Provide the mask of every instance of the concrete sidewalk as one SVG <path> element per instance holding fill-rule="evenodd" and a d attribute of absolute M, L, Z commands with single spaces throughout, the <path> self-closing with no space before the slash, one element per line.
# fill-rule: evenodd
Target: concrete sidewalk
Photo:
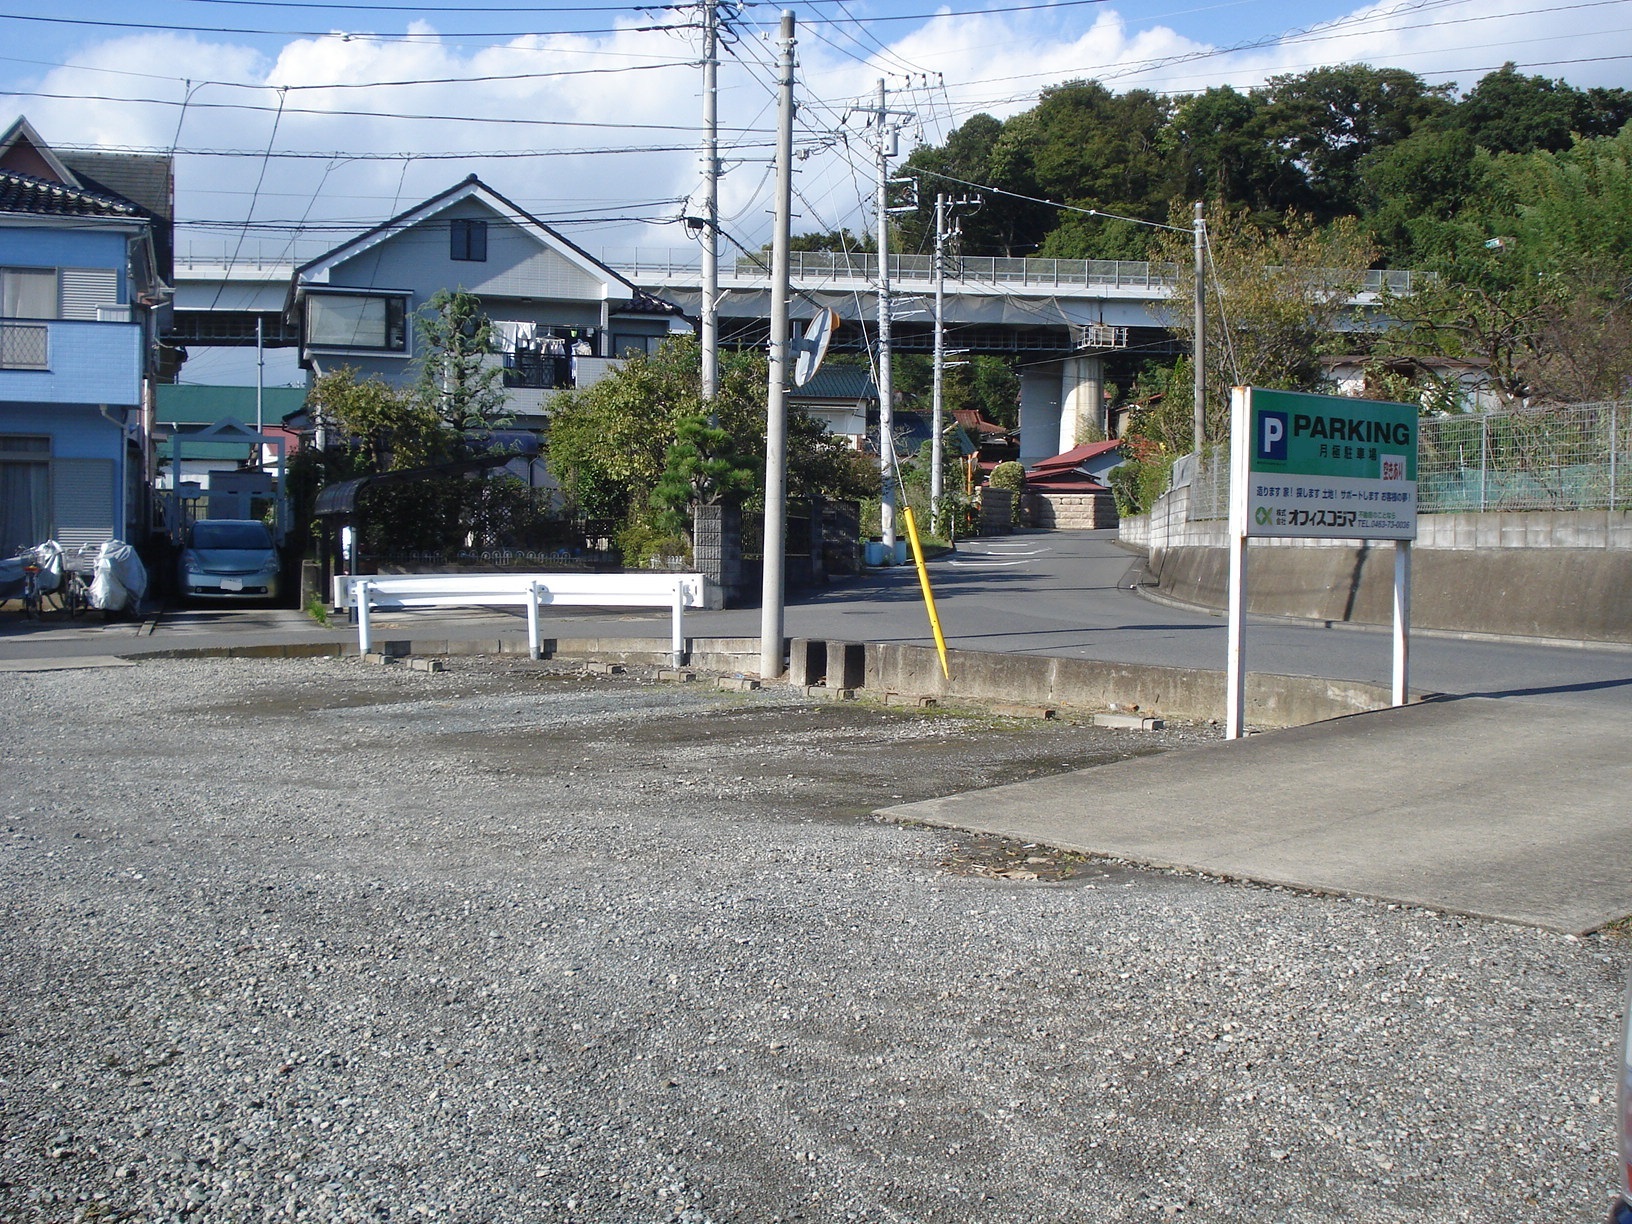
<path fill-rule="evenodd" d="M 1632 713 L 1469 698 L 1368 713 L 1187 752 L 1151 757 L 883 810 L 884 818 L 984 832 L 1096 855 L 1320 892 L 1376 898 L 1571 933 L 1586 933 L 1632 914 Z"/>

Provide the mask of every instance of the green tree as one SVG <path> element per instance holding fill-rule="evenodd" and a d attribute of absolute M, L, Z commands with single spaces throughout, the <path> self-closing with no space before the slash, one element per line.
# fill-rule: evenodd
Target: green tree
<path fill-rule="evenodd" d="M 1321 222 L 1352 213 L 1359 181 L 1359 165 L 1366 156 L 1408 137 L 1418 126 L 1451 110 L 1450 86 L 1429 87 L 1416 75 L 1400 69 L 1376 69 L 1364 64 L 1319 68 L 1303 74 L 1272 77 L 1267 84 L 1257 127 L 1281 171 L 1270 204 L 1279 212 L 1298 211 Z"/>
<path fill-rule="evenodd" d="M 1226 85 L 1178 100 L 1160 139 L 1161 150 L 1176 165 L 1178 188 L 1188 199 L 1219 199 L 1231 207 L 1261 214 L 1272 207 L 1276 169 L 1271 151 L 1256 129 L 1264 102 L 1261 94 L 1243 94 Z"/>
<path fill-rule="evenodd" d="M 1375 252 L 1354 218 L 1341 218 L 1322 228 L 1295 213 L 1279 228 L 1267 231 L 1250 223 L 1243 213 L 1209 209 L 1206 317 L 1207 438 L 1218 441 L 1228 435 L 1230 387 L 1240 384 L 1273 389 L 1312 390 L 1320 383 L 1320 357 L 1352 345 L 1352 339 L 1341 337 L 1337 327 L 1361 287 Z M 1164 232 L 1157 252 L 1176 265 L 1176 281 L 1164 321 L 1182 344 L 1189 345 L 1193 336 L 1194 265 L 1189 234 Z M 1181 206 L 1172 214 L 1175 227 L 1187 221 Z"/>
<path fill-rule="evenodd" d="M 683 517 L 680 485 L 692 486 L 692 502 L 728 493 L 751 500 L 763 493 L 767 365 L 760 353 L 723 352 L 717 397 L 705 407 L 700 394 L 700 351 L 695 337 L 670 336 L 653 356 L 635 355 L 593 386 L 563 394 L 553 402 L 547 463 L 575 510 L 590 517 L 645 523 L 657 513 L 652 498 L 662 485 L 661 512 Z M 788 490 L 793 494 L 823 493 L 856 497 L 868 485 L 850 450 L 805 414 L 793 411 L 788 420 Z M 712 421 L 699 433 L 696 421 Z"/>
<path fill-rule="evenodd" d="M 491 431 L 507 422 L 503 369 L 494 358 L 495 348 L 492 324 L 475 295 L 463 290 L 438 290 L 416 320 L 422 353 L 419 359 L 418 391 L 423 401 L 432 406 L 449 428 L 464 433 Z"/>
<path fill-rule="evenodd" d="M 453 440 L 437 414 L 412 393 L 388 384 L 376 375 L 360 381 L 354 368 L 342 367 L 318 377 L 308 395 L 308 407 L 327 436 L 327 450 L 351 457 L 352 474 L 377 473 L 390 470 L 423 466 L 445 456 Z"/>
<path fill-rule="evenodd" d="M 1482 212 L 1467 212 L 1443 228 L 1436 258 L 1425 266 L 1437 275 L 1391 306 L 1409 330 L 1384 341 L 1398 350 L 1470 360 L 1486 366 L 1498 395 L 1514 403 L 1558 403 L 1624 395 L 1632 368 L 1628 347 L 1627 281 L 1632 275 L 1632 127 L 1615 137 L 1578 141 L 1566 151 L 1503 155 L 1490 161 L 1481 198 Z"/>
<path fill-rule="evenodd" d="M 1588 95 L 1561 81 L 1520 74 L 1511 62 L 1483 77 L 1456 108 L 1455 121 L 1475 144 L 1494 153 L 1527 153 L 1540 150 L 1559 152 L 1570 147 L 1573 135 L 1583 131 L 1583 121 L 1591 121 L 1592 108 Z"/>
<path fill-rule="evenodd" d="M 659 525 L 672 534 L 686 534 L 692 506 L 714 504 L 728 497 L 742 498 L 754 492 L 756 476 L 754 460 L 737 452 L 737 440 L 728 430 L 710 425 L 707 417 L 700 414 L 681 417 L 675 424 L 675 438 L 665 454 L 665 467 L 651 495 L 650 502 L 659 512 Z"/>

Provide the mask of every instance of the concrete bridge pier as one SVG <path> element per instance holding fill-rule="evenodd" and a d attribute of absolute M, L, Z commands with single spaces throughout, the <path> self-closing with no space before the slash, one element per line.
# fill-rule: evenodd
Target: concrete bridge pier
<path fill-rule="evenodd" d="M 1096 438 L 1105 438 L 1104 363 L 1099 356 L 1074 356 L 1025 367 L 1021 372 L 1020 421 L 1021 432 L 1020 461 L 1028 466 Z"/>

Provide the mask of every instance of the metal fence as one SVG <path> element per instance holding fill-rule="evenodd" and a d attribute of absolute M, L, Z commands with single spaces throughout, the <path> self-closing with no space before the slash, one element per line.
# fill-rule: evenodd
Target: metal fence
<path fill-rule="evenodd" d="M 1580 510 L 1618 508 L 1632 503 L 1632 483 L 1624 467 L 1632 435 L 1632 403 L 1621 401 L 1509 412 L 1430 418 L 1421 422 L 1418 476 L 1419 512 L 1461 512 L 1491 510 Z"/>
<path fill-rule="evenodd" d="M 1628 471 L 1628 457 L 1632 452 L 1632 401 L 1616 401 L 1563 407 L 1424 418 L 1419 425 L 1418 513 L 1619 509 L 1632 506 L 1632 471 Z M 1199 463 L 1187 455 L 1175 465 L 1173 485 L 1191 487 L 1188 516 L 1193 522 L 1228 518 L 1230 473 L 1227 446 L 1209 447 Z"/>

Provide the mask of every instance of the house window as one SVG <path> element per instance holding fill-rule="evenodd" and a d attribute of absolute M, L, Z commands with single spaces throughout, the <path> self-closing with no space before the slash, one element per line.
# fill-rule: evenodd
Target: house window
<path fill-rule="evenodd" d="M 619 359 L 635 355 L 651 356 L 656 353 L 662 340 L 661 336 L 620 333 L 613 333 L 613 352 Z"/>
<path fill-rule="evenodd" d="M 455 261 L 485 262 L 487 258 L 487 221 L 483 219 L 454 219 L 451 223 L 451 239 L 450 258 Z"/>
<path fill-rule="evenodd" d="M 44 436 L 0 435 L 0 553 L 11 557 L 21 549 L 41 542 L 50 537 L 50 439 Z"/>
<path fill-rule="evenodd" d="M 58 269 L 4 268 L 0 270 L 0 317 L 11 319 L 55 319 L 59 317 L 58 282 Z"/>
<path fill-rule="evenodd" d="M 370 295 L 335 293 L 310 293 L 307 298 L 306 319 L 306 344 L 308 348 L 364 349 L 403 353 L 407 350 L 406 299 L 399 295 Z"/>

